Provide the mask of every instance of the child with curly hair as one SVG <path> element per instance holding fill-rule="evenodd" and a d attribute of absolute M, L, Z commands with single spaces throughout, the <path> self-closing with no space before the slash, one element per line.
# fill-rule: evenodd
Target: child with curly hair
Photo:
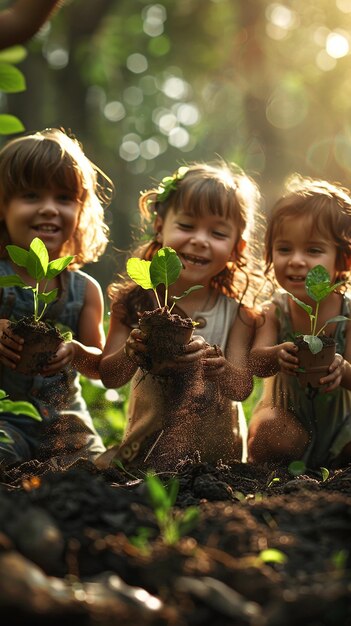
<path fill-rule="evenodd" d="M 248 266 L 249 232 L 259 197 L 257 185 L 245 174 L 225 164 L 209 164 L 195 163 L 180 168 L 171 176 L 164 178 L 160 185 L 142 194 L 139 205 L 142 217 L 152 224 L 153 238 L 136 252 L 140 258 L 150 261 L 161 247 L 169 247 L 176 251 L 183 266 L 178 282 L 168 288 L 170 296 L 178 296 L 193 285 L 200 284 L 203 288 L 192 292 L 172 310 L 185 318 L 190 317 L 197 323 L 193 338 L 180 356 L 166 358 L 164 375 L 159 370 L 156 375 L 146 374 L 143 365 L 148 346 L 145 336 L 138 327 L 140 313 L 158 307 L 152 290 L 145 291 L 130 281 L 113 283 L 109 289 L 112 305 L 110 328 L 100 367 L 101 378 L 106 387 L 119 387 L 132 380 L 127 429 L 122 444 L 107 451 L 97 462 L 106 465 L 117 459 L 143 467 L 148 466 L 162 468 L 174 467 L 179 458 L 199 452 L 203 461 L 233 461 L 246 457 L 246 424 L 241 403 L 251 393 L 253 381 L 247 363 L 255 326 L 253 312 L 243 303 L 252 288 Z"/>
<path fill-rule="evenodd" d="M 337 352 L 327 375 L 320 379 L 321 389 L 316 393 L 302 387 L 298 381 L 299 351 L 290 339 L 297 333 L 310 334 L 310 323 L 305 311 L 290 297 L 287 292 L 314 308 L 316 303 L 308 297 L 305 288 L 307 271 L 320 264 L 328 271 L 332 283 L 349 280 L 351 264 L 351 193 L 339 185 L 294 174 L 287 182 L 285 193 L 276 203 L 269 215 L 265 239 L 266 255 L 266 274 L 273 272 L 280 289 L 275 292 L 271 301 L 264 306 L 264 322 L 258 326 L 250 358 L 252 369 L 257 376 L 265 378 L 262 398 L 255 409 L 250 422 L 248 443 L 249 459 L 254 462 L 285 462 L 302 459 L 311 468 L 323 465 L 335 466 L 351 462 L 351 339 L 350 322 L 344 320 L 327 325 L 325 332 L 336 340 Z M 329 294 L 319 305 L 318 319 L 321 326 L 329 319 L 341 315 L 350 317 L 351 309 L 350 297 L 345 288 Z"/>

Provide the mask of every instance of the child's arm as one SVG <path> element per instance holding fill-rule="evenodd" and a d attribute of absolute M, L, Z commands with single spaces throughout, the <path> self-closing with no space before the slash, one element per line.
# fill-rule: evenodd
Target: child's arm
<path fill-rule="evenodd" d="M 252 316 L 243 308 L 242 308 L 234 323 L 229 335 L 226 348 L 226 356 L 224 356 L 218 347 L 210 347 L 207 352 L 206 357 L 203 361 L 206 378 L 218 379 L 224 395 L 234 400 L 241 401 L 247 398 L 251 392 L 253 387 L 253 379 L 248 362 L 249 350 L 253 340 L 255 326 L 255 322 Z"/>
<path fill-rule="evenodd" d="M 348 321 L 346 331 L 346 343 L 344 355 L 336 354 L 333 362 L 329 368 L 329 374 L 325 377 L 321 378 L 320 383 L 325 386 L 324 391 L 328 392 L 332 391 L 338 387 L 341 386 L 351 391 L 351 363 L 350 365 L 351 357 L 351 322 Z"/>
<path fill-rule="evenodd" d="M 61 344 L 53 358 L 42 373 L 47 376 L 56 373 L 69 364 L 74 368 L 87 377 L 96 379 L 99 378 L 99 365 L 105 340 L 103 325 L 104 305 L 102 291 L 100 286 L 93 278 L 89 276 L 86 288 L 84 303 L 80 314 L 78 330 L 78 338 Z"/>
<path fill-rule="evenodd" d="M 276 313 L 276 305 L 271 303 L 264 308 L 264 315 L 258 320 L 255 337 L 249 358 L 250 368 L 253 374 L 259 377 L 269 377 L 274 375 L 281 370 L 292 375 L 294 375 L 298 366 L 297 349 L 293 342 L 284 342 L 280 344 L 276 344 L 278 337 L 278 319 Z"/>
<path fill-rule="evenodd" d="M 12 7 L 0 11 L 0 50 L 13 45 L 23 43 L 32 37 L 48 19 L 55 6 L 59 4 L 60 0 L 17 0 Z"/>
<path fill-rule="evenodd" d="M 143 335 L 139 329 L 130 330 L 121 320 L 117 314 L 116 315 L 112 309 L 109 329 L 105 347 L 101 359 L 99 369 L 101 379 L 105 387 L 110 388 L 117 388 L 122 386 L 129 382 L 139 366 L 140 355 L 146 349 L 142 341 Z"/>

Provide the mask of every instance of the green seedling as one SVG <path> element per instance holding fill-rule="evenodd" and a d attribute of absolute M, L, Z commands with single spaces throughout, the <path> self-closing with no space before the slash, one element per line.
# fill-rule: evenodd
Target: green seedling
<path fill-rule="evenodd" d="M 38 421 L 42 421 L 41 415 L 35 407 L 30 402 L 24 401 L 13 401 L 9 399 L 7 394 L 4 390 L 0 389 L 0 413 L 9 412 L 16 415 L 23 414 L 28 416 Z"/>
<path fill-rule="evenodd" d="M 47 249 L 43 241 L 38 238 L 34 238 L 28 250 L 15 245 L 7 245 L 6 248 L 10 258 L 16 266 L 25 268 L 27 273 L 35 282 L 34 287 L 25 283 L 21 276 L 16 274 L 0 277 L 0 287 L 10 287 L 14 286 L 29 289 L 33 292 L 33 301 L 34 305 L 33 318 L 35 322 L 40 321 L 49 303 L 55 300 L 57 296 L 58 290 L 45 291 L 48 282 L 59 274 L 70 264 L 74 257 L 70 256 L 63 257 L 49 262 L 49 257 Z M 44 280 L 44 288 L 40 290 L 40 283 Z"/>
<path fill-rule="evenodd" d="M 293 301 L 306 311 L 310 319 L 311 334 L 303 335 L 303 339 L 308 345 L 311 352 L 315 355 L 323 349 L 323 343 L 319 336 L 324 330 L 327 325 L 331 323 L 336 323 L 350 319 L 342 315 L 339 315 L 329 319 L 318 329 L 318 316 L 320 303 L 336 289 L 343 285 L 343 281 L 331 285 L 330 276 L 326 269 L 322 265 L 318 265 L 308 271 L 305 282 L 305 287 L 307 295 L 316 302 L 315 311 L 313 314 L 313 307 L 298 299 L 291 292 L 287 292 Z"/>
<path fill-rule="evenodd" d="M 197 522 L 199 517 L 199 510 L 195 507 L 189 507 L 180 513 L 173 510 L 179 489 L 179 479 L 172 477 L 165 486 L 158 477 L 152 473 L 148 472 L 145 479 L 149 497 L 164 543 L 168 545 L 173 545 L 177 543 L 179 539 L 192 529 Z"/>
<path fill-rule="evenodd" d="M 165 289 L 164 300 L 163 306 L 168 306 L 168 294 L 169 286 L 175 283 L 179 277 L 183 266 L 175 250 L 169 247 L 165 247 L 158 250 L 151 261 L 149 261 L 134 257 L 129 259 L 126 266 L 127 273 L 131 279 L 144 289 L 153 289 L 158 306 L 162 309 L 161 301 L 156 288 L 160 285 L 164 285 Z M 172 297 L 173 303 L 169 308 L 170 312 L 173 308 L 176 301 L 183 298 L 193 291 L 202 288 L 202 285 L 195 285 L 187 290 L 181 295 Z"/>

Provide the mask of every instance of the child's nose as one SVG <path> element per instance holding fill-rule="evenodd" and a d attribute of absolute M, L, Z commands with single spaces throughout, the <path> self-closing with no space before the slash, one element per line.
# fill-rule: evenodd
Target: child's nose
<path fill-rule="evenodd" d="M 43 197 L 40 208 L 39 209 L 39 213 L 44 214 L 56 214 L 59 212 L 58 211 L 55 200 L 53 196 L 48 195 L 48 196 Z"/>
<path fill-rule="evenodd" d="M 191 243 L 193 243 L 196 245 L 207 246 L 208 244 L 208 239 L 206 231 L 202 231 L 198 230 L 200 231 L 195 231 L 192 235 L 191 239 Z"/>
<path fill-rule="evenodd" d="M 298 251 L 294 251 L 290 258 L 289 263 L 292 264 L 297 265 L 301 265 L 305 264 L 305 258 L 302 252 Z"/>

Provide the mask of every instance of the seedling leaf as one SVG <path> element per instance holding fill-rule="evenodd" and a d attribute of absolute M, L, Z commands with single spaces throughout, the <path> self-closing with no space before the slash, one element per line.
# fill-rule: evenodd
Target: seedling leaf
<path fill-rule="evenodd" d="M 49 261 L 49 257 L 47 249 L 44 243 L 38 238 L 34 238 L 30 245 L 28 257 L 27 264 L 26 268 L 30 276 L 39 282 L 45 277 L 48 267 Z"/>
<path fill-rule="evenodd" d="M 42 292 L 38 294 L 38 300 L 47 304 L 48 304 L 56 299 L 58 293 L 58 289 L 55 289 L 49 292 Z"/>
<path fill-rule="evenodd" d="M 144 289 L 153 289 L 154 287 L 150 277 L 150 269 L 151 261 L 148 261 L 133 257 L 133 258 L 128 259 L 126 267 L 127 272 L 131 279 Z"/>
<path fill-rule="evenodd" d="M 49 280 L 55 277 L 60 273 L 71 263 L 74 258 L 74 256 L 65 256 L 67 257 L 60 258 L 49 262 L 46 274 L 46 278 Z"/>
<path fill-rule="evenodd" d="M 308 344 L 310 351 L 314 354 L 316 354 L 321 351 L 323 347 L 323 343 L 321 339 L 319 337 L 312 335 L 303 335 L 303 337 L 304 341 Z"/>
<path fill-rule="evenodd" d="M 26 286 L 23 280 L 17 275 L 6 275 L 8 276 L 4 276 L 0 277 L 0 287 L 7 287 L 16 286 L 24 288 L 26 288 Z"/>
<path fill-rule="evenodd" d="M 176 252 L 170 247 L 160 248 L 157 254 L 153 258 L 150 267 L 150 275 L 153 286 L 156 287 L 160 284 L 165 284 L 166 289 L 178 279 L 182 269 L 182 264 Z"/>
<path fill-rule="evenodd" d="M 28 258 L 29 254 L 28 251 L 16 245 L 7 245 L 6 248 L 11 259 L 16 265 L 22 267 L 26 267 L 27 265 Z"/>

